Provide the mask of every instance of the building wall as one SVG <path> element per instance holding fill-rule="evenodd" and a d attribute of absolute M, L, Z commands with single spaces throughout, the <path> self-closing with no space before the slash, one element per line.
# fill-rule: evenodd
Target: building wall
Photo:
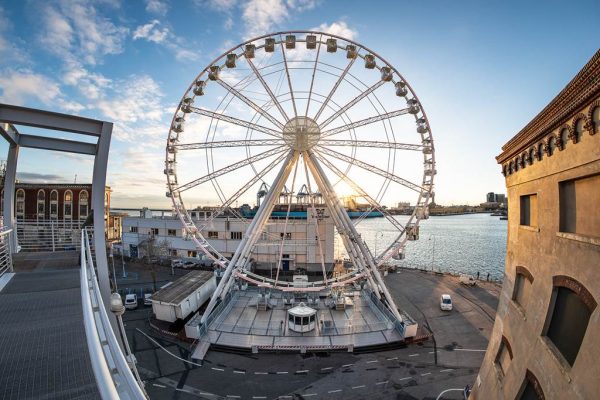
<path fill-rule="evenodd" d="M 505 276 L 494 328 L 482 366 L 470 399 L 488 400 L 501 399 L 519 399 L 528 376 L 534 376 L 540 393 L 547 399 L 597 399 L 600 392 L 600 312 L 596 305 L 600 298 L 600 211 L 597 205 L 600 195 L 600 131 L 588 117 L 580 135 L 566 136 L 567 131 L 573 132 L 582 117 L 590 115 L 600 104 L 600 89 L 595 96 L 565 118 L 567 122 L 551 128 L 539 142 L 523 140 L 524 146 L 509 159 L 502 159 L 508 192 L 509 215 Z M 555 306 L 553 292 L 555 283 L 561 275 L 577 281 L 569 287 L 579 290 L 593 308 L 581 346 L 572 366 L 545 334 Z M 513 298 L 517 272 L 531 275 L 527 298 L 522 306 Z M 537 207 L 533 206 L 530 226 L 521 225 L 521 196 L 536 195 Z M 563 182 L 578 178 L 588 178 L 580 183 L 575 201 L 560 196 Z M 566 213 L 577 214 L 577 233 L 561 232 L 561 218 Z M 503 341 L 507 342 L 513 356 L 501 362 L 496 362 Z M 529 150 L 542 148 L 541 155 Z"/>

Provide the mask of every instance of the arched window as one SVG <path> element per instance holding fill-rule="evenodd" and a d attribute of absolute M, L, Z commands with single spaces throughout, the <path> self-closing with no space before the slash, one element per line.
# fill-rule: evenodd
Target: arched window
<path fill-rule="evenodd" d="M 596 301 L 588 290 L 579 282 L 568 276 L 559 275 L 553 277 L 553 290 L 543 334 L 549 341 L 555 353 L 559 353 L 570 366 L 574 364 L 586 333 L 590 317 L 597 305 Z"/>
<path fill-rule="evenodd" d="M 600 132 L 600 106 L 596 106 L 598 107 L 595 107 L 591 114 L 591 123 L 592 131 L 591 129 L 592 134 L 594 134 Z"/>
<path fill-rule="evenodd" d="M 72 213 L 73 195 L 71 190 L 67 190 L 64 194 L 63 214 L 63 218 L 67 219 L 71 219 L 72 217 Z"/>
<path fill-rule="evenodd" d="M 88 215 L 89 195 L 87 191 L 88 190 L 81 190 L 79 194 L 79 218 L 82 219 L 86 219 Z"/>
<path fill-rule="evenodd" d="M 572 139 L 573 143 L 577 143 L 581 138 L 583 134 L 584 130 L 584 127 L 585 123 L 583 118 L 579 118 L 574 125 Z"/>
<path fill-rule="evenodd" d="M 43 189 L 39 189 L 37 193 L 37 219 L 45 219 L 45 192 Z"/>
<path fill-rule="evenodd" d="M 538 146 L 537 157 L 538 155 L 538 161 L 539 161 L 543 160 L 544 154 L 544 145 L 543 143 L 539 143 Z"/>
<path fill-rule="evenodd" d="M 535 159 L 536 153 L 534 148 L 531 148 L 529 151 L 529 161 L 530 165 L 533 165 Z"/>
<path fill-rule="evenodd" d="M 556 140 L 554 136 L 553 135 L 549 137 L 547 141 L 547 155 L 549 156 L 553 155 L 556 148 Z"/>
<path fill-rule="evenodd" d="M 526 369 L 526 374 L 525 379 L 518 394 L 517 399 L 520 400 L 545 400 L 544 394 L 540 384 L 538 380 L 532 372 Z"/>
<path fill-rule="evenodd" d="M 561 150 L 564 149 L 567 145 L 569 137 L 569 131 L 567 128 L 563 128 L 560 132 Z"/>
<path fill-rule="evenodd" d="M 497 367 L 504 376 L 507 371 L 511 361 L 513 358 L 513 354 L 511 346 L 508 340 L 505 336 L 502 337 L 498 351 L 496 356 L 495 363 Z"/>
<path fill-rule="evenodd" d="M 524 310 L 527 304 L 531 290 L 531 287 L 534 279 L 531 273 L 526 268 L 521 266 L 517 266 L 515 273 L 515 280 L 513 292 L 512 296 L 512 300 L 517 304 Z"/>
<path fill-rule="evenodd" d="M 17 219 L 19 219 L 23 220 L 25 216 L 25 191 L 22 189 L 18 189 L 16 193 L 16 208 L 15 212 Z"/>
<path fill-rule="evenodd" d="M 57 219 L 58 217 L 58 191 L 56 190 L 52 190 L 50 194 L 50 218 L 53 219 Z"/>

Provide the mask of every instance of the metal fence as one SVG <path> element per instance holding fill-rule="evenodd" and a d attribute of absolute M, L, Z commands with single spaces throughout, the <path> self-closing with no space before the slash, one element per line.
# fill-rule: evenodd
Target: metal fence
<path fill-rule="evenodd" d="M 71 251 L 80 249 L 80 243 L 81 221 L 75 220 L 48 220 L 44 219 L 36 220 L 21 220 L 17 219 L 16 227 L 19 250 L 27 252 L 56 251 Z"/>
<path fill-rule="evenodd" d="M 144 392 L 136 380 L 121 349 L 111 326 L 108 315 L 101 297 L 92 257 L 90 244 L 85 229 L 80 232 L 81 264 L 81 288 L 84 323 L 87 341 L 91 362 L 99 393 L 103 399 L 146 399 Z"/>
<path fill-rule="evenodd" d="M 8 229 L 0 228 L 0 276 L 7 272 L 11 272 L 12 270 L 11 238 L 12 230 Z"/>

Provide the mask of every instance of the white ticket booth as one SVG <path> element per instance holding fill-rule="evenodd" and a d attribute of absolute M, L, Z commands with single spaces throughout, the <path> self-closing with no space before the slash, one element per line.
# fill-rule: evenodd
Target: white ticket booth
<path fill-rule="evenodd" d="M 303 303 L 300 303 L 299 305 L 289 309 L 287 312 L 288 314 L 288 329 L 300 333 L 307 332 L 311 331 L 315 329 L 316 325 L 317 310 L 314 309 L 307 306 Z"/>

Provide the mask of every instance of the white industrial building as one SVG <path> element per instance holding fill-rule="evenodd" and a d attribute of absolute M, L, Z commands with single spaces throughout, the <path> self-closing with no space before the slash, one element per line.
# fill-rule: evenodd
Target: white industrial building
<path fill-rule="evenodd" d="M 152 295 L 152 304 L 153 312 L 158 320 L 173 322 L 179 319 L 184 319 L 199 309 L 204 302 L 210 298 L 216 287 L 216 278 L 214 273 L 206 271 L 191 271 L 168 286 L 163 288 Z"/>
<path fill-rule="evenodd" d="M 309 208 L 306 219 L 291 219 L 287 221 L 283 219 L 270 219 L 254 250 L 253 257 L 259 269 L 276 268 L 280 252 L 282 256 L 282 270 L 293 270 L 300 267 L 305 268 L 309 271 L 321 271 L 321 251 L 327 269 L 330 269 L 334 261 L 334 225 L 326 208 L 317 208 L 313 211 Z M 169 216 L 153 217 L 151 210 L 142 210 L 141 217 L 125 217 L 122 222 L 122 250 L 125 256 L 136 258 L 160 253 L 174 257 L 200 257 L 193 241 L 186 236 L 178 218 Z M 190 214 L 203 235 L 217 251 L 227 257 L 231 257 L 237 248 L 251 220 L 242 221 L 232 217 L 220 217 L 210 221 L 211 211 L 191 211 Z"/>

